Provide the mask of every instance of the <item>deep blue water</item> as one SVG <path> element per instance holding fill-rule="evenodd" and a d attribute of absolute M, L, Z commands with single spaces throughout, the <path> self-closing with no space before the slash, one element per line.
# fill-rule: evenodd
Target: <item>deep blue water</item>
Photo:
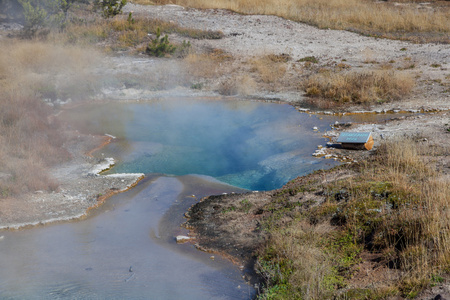
<path fill-rule="evenodd" d="M 211 176 L 223 182 L 239 187 L 252 190 L 269 190 L 279 188 L 288 181 L 296 177 L 320 168 L 326 168 L 337 164 L 333 161 L 311 157 L 318 144 L 324 145 L 326 141 L 320 134 L 311 130 L 315 126 L 322 130 L 329 128 L 329 120 L 321 120 L 317 116 L 299 113 L 291 105 L 242 101 L 205 101 L 189 99 L 168 100 L 145 103 L 133 103 L 110 105 L 106 114 L 102 105 L 94 106 L 89 110 L 87 123 L 91 131 L 106 132 L 119 138 L 104 150 L 120 160 L 111 172 L 118 173 L 130 172 L 157 173 L 172 175 L 198 174 Z"/>

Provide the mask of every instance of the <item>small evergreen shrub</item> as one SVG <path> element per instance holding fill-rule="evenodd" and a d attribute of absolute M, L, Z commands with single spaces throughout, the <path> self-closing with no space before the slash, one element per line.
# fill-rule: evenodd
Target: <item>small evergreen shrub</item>
<path fill-rule="evenodd" d="M 22 36 L 26 38 L 31 38 L 37 35 L 41 35 L 42 36 L 48 34 L 51 28 L 60 30 L 59 29 L 65 28 L 67 15 L 69 9 L 75 0 L 18 0 L 18 3 L 23 7 L 23 15 L 25 23 L 22 32 Z"/>
<path fill-rule="evenodd" d="M 183 41 L 181 45 L 178 46 L 175 52 L 175 56 L 179 58 L 184 58 L 188 56 L 190 51 L 191 46 L 190 42 Z"/>
<path fill-rule="evenodd" d="M 96 0 L 96 6 L 99 7 L 102 12 L 103 17 L 106 18 L 110 18 L 115 16 L 121 13 L 122 12 L 122 8 L 127 4 L 127 0 Z"/>
<path fill-rule="evenodd" d="M 170 43 L 168 39 L 168 35 L 167 34 L 163 37 L 161 37 L 161 32 L 159 26 L 157 29 L 156 38 L 152 40 L 152 42 L 148 44 L 147 48 L 146 49 L 146 53 L 151 56 L 162 57 L 168 54 L 173 54 L 177 48 L 177 47 Z"/>

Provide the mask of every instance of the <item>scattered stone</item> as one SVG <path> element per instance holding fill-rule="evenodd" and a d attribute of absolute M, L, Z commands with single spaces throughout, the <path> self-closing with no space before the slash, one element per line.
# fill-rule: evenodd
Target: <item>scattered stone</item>
<path fill-rule="evenodd" d="M 185 243 L 192 239 L 193 238 L 186 236 L 180 235 L 176 237 L 176 242 L 179 243 Z"/>

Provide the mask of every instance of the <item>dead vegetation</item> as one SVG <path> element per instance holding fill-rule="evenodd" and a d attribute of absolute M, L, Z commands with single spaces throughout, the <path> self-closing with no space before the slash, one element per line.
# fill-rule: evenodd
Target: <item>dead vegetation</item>
<path fill-rule="evenodd" d="M 271 235 L 271 240 L 260 254 L 261 266 L 270 262 L 273 268 L 279 268 L 281 276 L 272 276 L 272 286 L 268 289 L 267 294 L 275 292 L 290 300 L 292 295 L 297 295 L 302 298 L 325 298 L 338 295 L 353 299 L 384 298 L 390 295 L 398 295 L 409 298 L 414 297 L 421 291 L 449 271 L 450 263 L 448 204 L 449 187 L 431 165 L 424 162 L 422 155 L 429 155 L 429 150 L 416 144 L 411 140 L 404 140 L 400 142 L 387 142 L 380 147 L 374 157 L 355 167 L 359 175 L 325 185 L 323 192 L 325 200 L 322 204 L 297 214 L 285 227 L 273 226 L 280 221 L 277 217 L 268 222 Z M 369 278 L 367 282 L 380 282 L 375 286 L 369 284 L 365 286 L 352 283 L 353 276 L 360 271 L 359 266 L 364 263 L 363 256 L 378 262 L 377 267 L 384 269 L 384 274 L 378 274 L 378 278 Z M 316 252 L 328 258 L 298 267 L 304 257 L 309 257 Z M 303 248 L 296 245 L 296 241 L 308 239 L 308 243 L 303 243 Z M 311 277 L 305 268 L 313 269 L 316 276 Z M 302 195 L 300 191 L 291 191 L 289 196 Z M 292 197 L 280 198 L 275 201 L 286 201 Z M 263 267 L 262 272 L 268 273 Z"/>
<path fill-rule="evenodd" d="M 360 104 L 373 104 L 387 102 L 400 99 L 409 94 L 414 86 L 414 79 L 409 75 L 403 73 L 391 71 L 342 71 L 326 70 L 308 77 L 301 85 L 307 96 L 314 97 L 324 98 L 337 104 L 353 103 Z"/>
<path fill-rule="evenodd" d="M 296 1 L 284 0 L 280 1 L 268 0 L 260 1 L 254 0 L 250 1 L 238 0 L 216 0 L 212 1 L 200 0 L 135 0 L 134 3 L 141 4 L 174 4 L 199 8 L 222 8 L 246 14 L 259 14 L 276 15 L 284 18 L 307 23 L 322 28 L 329 28 L 354 31 L 364 34 L 389 38 L 410 40 L 416 42 L 440 42 L 449 43 L 450 26 L 448 21 L 450 17 L 450 11 L 448 3 L 436 1 L 426 4 L 419 5 L 414 1 L 401 1 L 400 5 L 387 1 L 372 1 L 368 0 L 362 1 L 354 0 L 348 1 L 342 0 L 322 1 L 306 0 Z"/>
<path fill-rule="evenodd" d="M 158 30 L 163 34 L 176 34 L 182 37 L 193 39 L 219 39 L 223 37 L 223 33 L 218 31 L 203 30 L 199 30 L 181 27 L 172 22 L 166 22 L 156 19 L 150 19 L 139 17 L 133 18 L 131 22 L 124 16 L 118 16 L 113 19 L 85 18 L 83 22 L 72 22 L 62 34 L 57 33 L 53 35 L 53 40 L 64 41 L 72 44 L 81 45 L 90 45 L 94 44 L 102 48 L 107 52 L 127 51 L 132 54 L 143 53 L 148 44 L 155 38 Z"/>
<path fill-rule="evenodd" d="M 0 91 L 0 130 L 1 134 L 0 153 L 2 163 L 0 167 L 0 197 L 4 197 L 37 190 L 53 190 L 57 188 L 57 183 L 47 174 L 47 167 L 68 160 L 70 155 L 63 147 L 65 136 L 60 130 L 59 122 L 53 116 L 53 107 L 59 105 L 59 101 L 66 101 L 69 96 L 74 100 L 84 97 L 90 92 L 91 78 L 86 75 L 89 64 L 94 64 L 95 58 L 95 52 L 75 47 L 65 47 L 41 42 L 11 40 L 0 45 L 0 83 L 2 87 Z M 46 99 L 47 104 L 42 100 Z"/>

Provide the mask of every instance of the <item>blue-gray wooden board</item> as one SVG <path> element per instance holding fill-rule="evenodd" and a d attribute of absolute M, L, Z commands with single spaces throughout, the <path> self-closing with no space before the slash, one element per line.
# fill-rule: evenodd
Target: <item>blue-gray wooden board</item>
<path fill-rule="evenodd" d="M 341 133 L 337 141 L 339 143 L 366 143 L 369 139 L 371 135 L 371 132 L 345 132 Z"/>

